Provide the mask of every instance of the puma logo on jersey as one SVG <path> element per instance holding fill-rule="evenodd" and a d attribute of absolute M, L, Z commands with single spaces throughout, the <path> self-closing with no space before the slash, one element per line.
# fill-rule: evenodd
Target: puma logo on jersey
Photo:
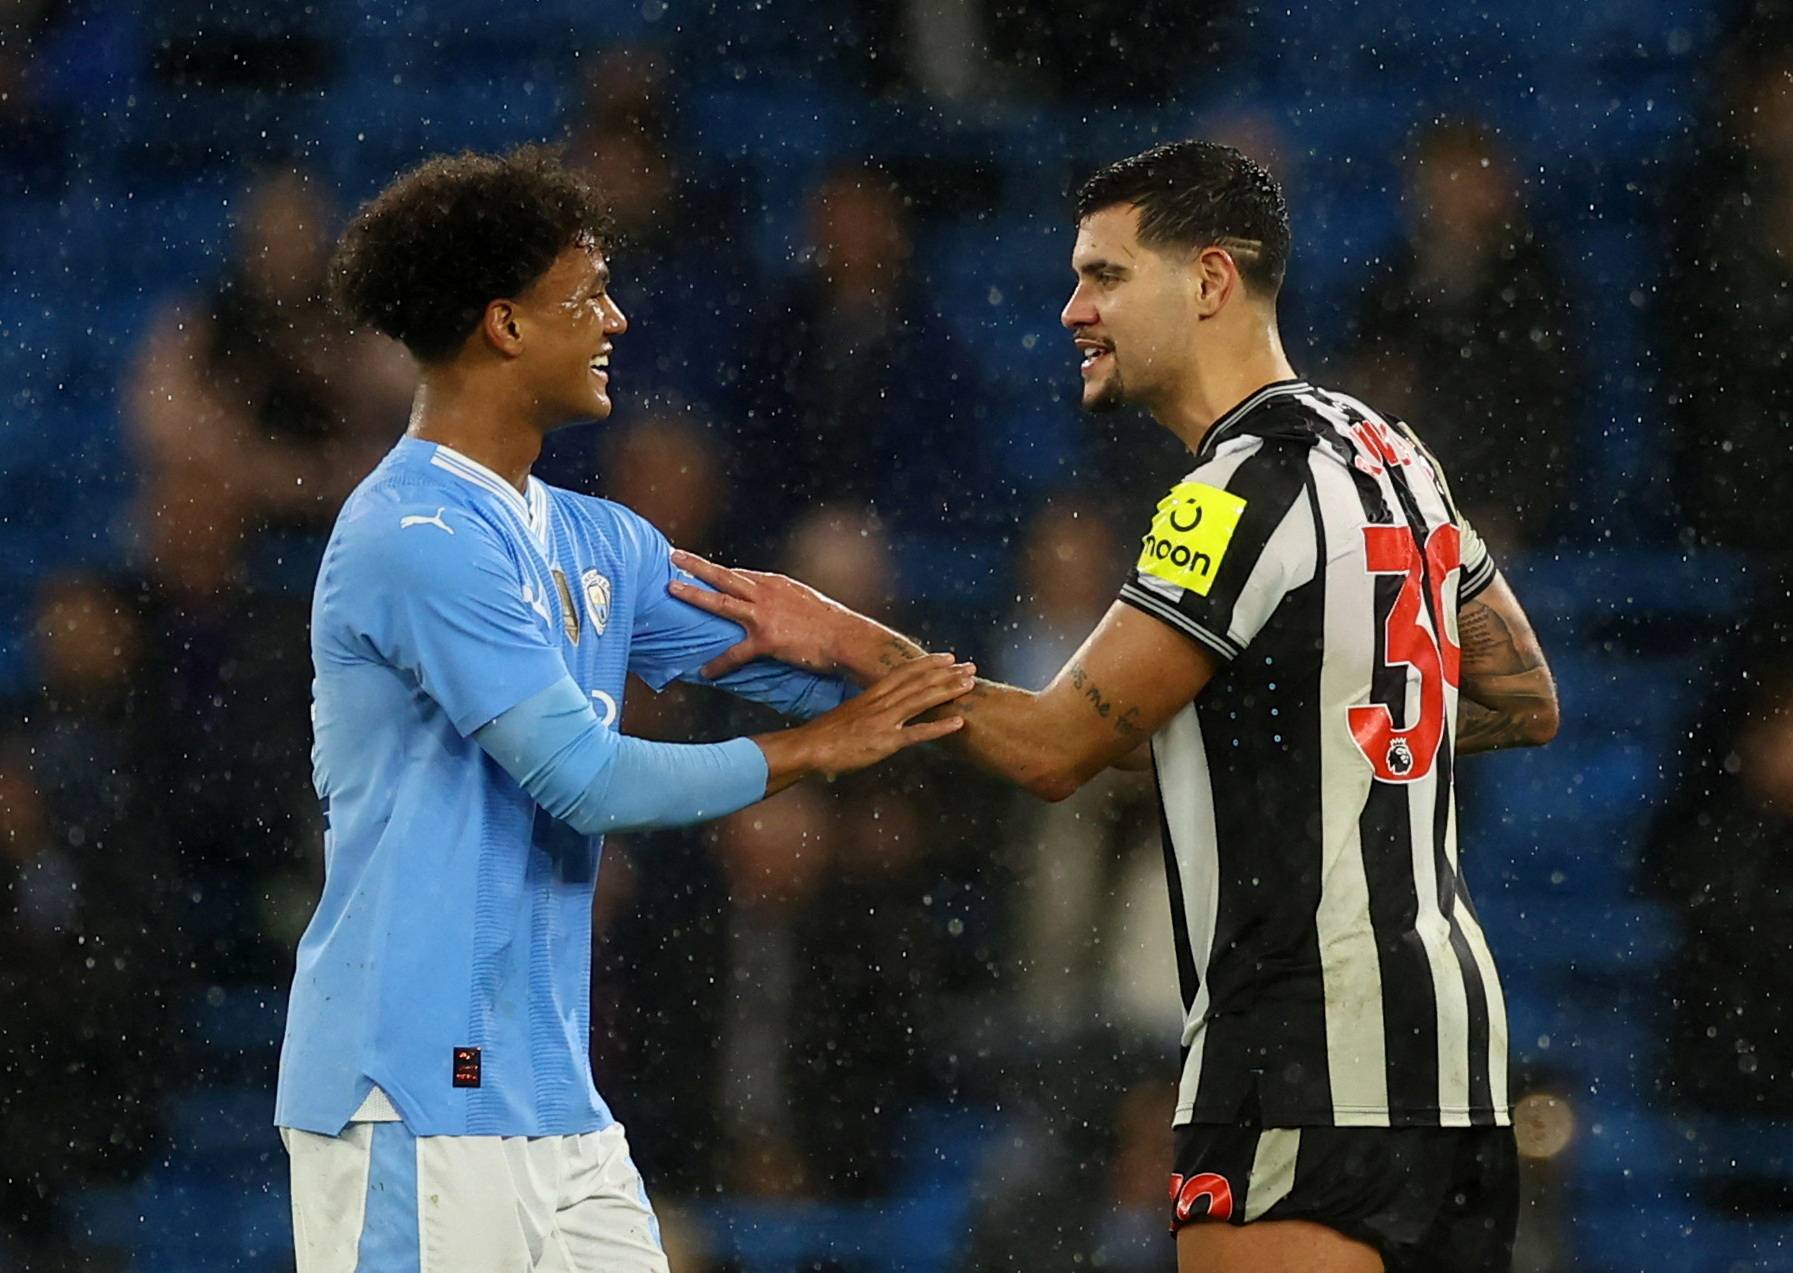
<path fill-rule="evenodd" d="M 448 526 L 444 520 L 445 506 L 441 506 L 433 516 L 427 517 L 420 515 L 408 515 L 401 518 L 400 525 L 401 529 L 419 525 L 434 525 L 452 535 L 455 533 L 452 527 Z"/>

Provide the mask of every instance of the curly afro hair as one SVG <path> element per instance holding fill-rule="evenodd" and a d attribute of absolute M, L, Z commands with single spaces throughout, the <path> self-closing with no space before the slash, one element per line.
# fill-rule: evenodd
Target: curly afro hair
<path fill-rule="evenodd" d="M 562 252 L 586 239 L 602 247 L 609 229 L 597 190 L 545 147 L 526 146 L 501 155 L 468 152 L 435 157 L 404 174 L 359 210 L 345 231 L 331 265 L 331 289 L 339 307 L 355 324 L 370 326 L 403 343 L 423 363 L 438 363 L 452 358 L 476 328 L 491 300 L 514 296 L 547 271 Z"/>

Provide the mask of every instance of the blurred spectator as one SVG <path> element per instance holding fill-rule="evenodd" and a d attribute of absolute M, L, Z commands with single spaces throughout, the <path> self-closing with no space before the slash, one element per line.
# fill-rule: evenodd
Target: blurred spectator
<path fill-rule="evenodd" d="M 877 520 L 842 504 L 825 504 L 796 521 L 790 529 L 781 566 L 783 572 L 800 579 L 856 611 L 892 616 L 898 589 L 890 545 Z"/>
<path fill-rule="evenodd" d="M 898 97 L 918 93 L 935 101 L 974 105 L 1007 99 L 1143 102 L 1170 98 L 1192 83 L 1192 59 L 1216 59 L 1226 38 L 1231 0 L 1096 0 L 1078 5 L 1059 0 L 1024 5 L 1014 0 L 856 0 L 853 15 L 834 36 L 842 52 L 835 60 L 865 93 Z"/>
<path fill-rule="evenodd" d="M 605 497 L 633 509 L 680 547 L 708 556 L 721 550 L 714 537 L 735 493 L 728 479 L 726 454 L 710 430 L 688 414 L 650 407 L 633 422 L 619 427 L 606 427 L 600 446 L 600 491 Z"/>
<path fill-rule="evenodd" d="M 1408 171 L 1406 202 L 1413 219 L 1409 240 L 1370 289 L 1361 311 L 1353 354 L 1336 382 L 1375 407 L 1408 420 L 1442 462 L 1464 513 L 1499 552 L 1538 545 L 1571 490 L 1582 411 L 1577 367 L 1568 340 L 1571 319 L 1561 269 L 1529 221 L 1511 159 L 1490 131 L 1478 123 L 1433 125 L 1418 139 Z"/>
<path fill-rule="evenodd" d="M 152 820 L 156 794 L 146 789 L 140 767 L 143 755 L 155 745 L 141 678 L 143 633 L 130 601 L 111 580 L 74 571 L 50 575 L 38 586 L 34 619 L 36 693 L 21 715 L 28 724 L 36 778 L 72 840 L 114 863 L 139 865 L 148 847 L 130 834 Z M 113 845 L 113 835 L 125 836 L 125 844 Z"/>
<path fill-rule="evenodd" d="M 1670 1032 L 1670 1083 L 1678 1102 L 1694 1109 L 1780 1118 L 1793 1116 L 1793 615 L 1783 597 L 1780 603 L 1745 620 L 1741 648 L 1718 665 L 1713 697 L 1695 738 L 1700 740 L 1677 791 L 1651 836 L 1652 875 L 1684 915 L 1685 945 L 1670 974 L 1675 1026 Z"/>
<path fill-rule="evenodd" d="M 727 993 L 722 1022 L 723 1080 L 720 1115 L 733 1147 L 732 1185 L 749 1195 L 870 1196 L 886 1193 L 894 1182 L 896 1127 L 923 1090 L 926 1035 L 919 1014 L 928 971 L 921 865 L 926 839 L 920 811 L 899 795 L 855 787 L 846 799 L 813 787 L 794 789 L 724 822 L 716 843 L 729 883 Z"/>
<path fill-rule="evenodd" d="M 994 674 L 1002 680 L 1032 689 L 1045 687 L 1114 602 L 1132 559 L 1114 529 L 1092 502 L 1069 496 L 1042 506 L 1027 526 L 1020 546 L 1019 603 L 1005 623 Z"/>
<path fill-rule="evenodd" d="M 669 395 L 714 409 L 740 373 L 738 356 L 744 326 L 758 313 L 738 234 L 742 201 L 727 171 L 713 164 L 700 171 L 678 141 L 670 68 L 664 55 L 651 47 L 621 46 L 603 51 L 587 77 L 568 157 L 592 176 L 608 202 L 615 241 L 607 255 L 613 271 L 613 289 L 633 328 L 619 342 L 613 367 L 625 421 L 630 405 Z"/>
<path fill-rule="evenodd" d="M 394 343 L 370 334 L 348 334 L 326 304 L 326 277 L 335 213 L 311 178 L 297 171 L 266 175 L 247 193 L 236 256 L 208 296 L 175 302 L 154 317 L 131 378 L 127 426 L 142 474 L 152 485 L 167 482 L 217 493 L 250 530 L 269 528 L 320 534 L 329 528 L 341 501 L 399 435 L 409 412 L 412 378 L 408 356 Z"/>
<path fill-rule="evenodd" d="M 746 360 L 737 407 L 737 542 L 765 548 L 784 532 L 800 512 L 826 500 L 878 515 L 893 532 L 988 529 L 995 487 L 983 449 L 987 402 L 980 373 L 964 361 L 943 322 L 927 308 L 909 267 L 914 244 L 902 198 L 886 179 L 864 168 L 839 168 L 822 180 L 808 206 L 813 253 L 806 268 L 757 327 L 758 343 Z"/>
<path fill-rule="evenodd" d="M 24 1268 L 76 1268 L 62 1263 L 54 1213 L 67 1194 L 85 1185 L 119 1183 L 142 1164 L 158 1135 L 158 1106 L 170 1068 L 162 1062 L 179 1053 L 168 1039 L 167 950 L 144 934 L 158 923 L 155 893 L 131 887 L 140 874 L 146 878 L 154 840 L 136 827 L 117 828 L 89 842 L 95 823 L 58 811 L 32 770 L 44 758 L 28 731 L 0 746 L 0 1023 L 0 1224 L 0 1256 Z M 47 745 L 63 741 L 46 732 L 39 735 Z"/>
<path fill-rule="evenodd" d="M 154 743 L 140 762 L 141 783 L 169 810 L 164 823 L 179 856 L 184 911 L 178 923 L 200 977 L 275 981 L 285 975 L 290 952 L 315 891 L 320 821 L 310 781 L 308 713 L 310 678 L 306 597 L 267 588 L 249 569 L 240 504 L 247 492 L 199 487 L 193 474 L 175 472 L 146 483 L 137 506 L 138 568 L 132 605 L 140 617 L 143 652 L 138 674 Z"/>
<path fill-rule="evenodd" d="M 1178 1029 L 1178 997 L 1168 927 L 1161 922 L 1164 875 L 1149 777 L 1141 772 L 1103 774 L 1057 805 L 1011 794 L 1003 846 L 1015 879 L 1012 954 L 1020 989 L 1012 1004 L 1023 1015 L 1016 1027 L 1045 1039 L 1062 1039 L 1107 1023 L 1128 1038 Z M 1113 602 L 1128 561 L 1112 528 L 1091 504 L 1066 500 L 1043 509 L 1028 527 L 1021 548 L 1020 603 L 1005 626 L 996 677 L 1034 689 L 1052 680 Z"/>
<path fill-rule="evenodd" d="M 1740 41 L 1720 87 L 1718 123 L 1681 186 L 1670 281 L 1662 291 L 1666 362 L 1677 429 L 1674 456 L 1683 522 L 1696 541 L 1744 550 L 1787 553 L 1783 493 L 1793 485 L 1793 235 L 1793 46 L 1784 39 L 1770 42 Z"/>

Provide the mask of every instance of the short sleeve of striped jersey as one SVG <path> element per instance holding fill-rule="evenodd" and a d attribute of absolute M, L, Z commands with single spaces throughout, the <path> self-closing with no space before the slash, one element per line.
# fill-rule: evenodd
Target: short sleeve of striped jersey
<path fill-rule="evenodd" d="M 1309 497 L 1308 446 L 1257 437 L 1244 437 L 1230 443 L 1174 486 L 1157 506 L 1119 599 L 1171 625 L 1227 662 L 1239 656 L 1257 635 L 1285 596 L 1315 577 L 1318 536 Z"/>
<path fill-rule="evenodd" d="M 1491 584 L 1497 572 L 1496 564 L 1484 541 L 1467 519 L 1458 515 L 1462 550 L 1462 572 L 1458 596 L 1459 607 L 1466 604 Z"/>

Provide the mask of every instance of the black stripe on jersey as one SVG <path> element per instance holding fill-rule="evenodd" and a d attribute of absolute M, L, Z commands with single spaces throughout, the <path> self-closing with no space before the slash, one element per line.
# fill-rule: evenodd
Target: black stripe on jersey
<path fill-rule="evenodd" d="M 1245 501 L 1248 512 L 1241 520 L 1222 557 L 1208 599 L 1211 604 L 1217 599 L 1231 617 L 1249 580 L 1263 556 L 1266 545 L 1303 492 L 1309 477 L 1310 445 L 1265 438 L 1257 451 L 1243 460 L 1227 482 L 1227 490 Z"/>
<path fill-rule="evenodd" d="M 1495 1122 L 1489 1061 L 1491 1044 L 1491 1013 L 1482 976 L 1457 914 L 1459 896 L 1467 896 L 1461 882 L 1451 865 L 1448 852 L 1449 819 L 1454 797 L 1454 753 L 1449 746 L 1441 746 L 1437 762 L 1438 788 L 1434 833 L 1434 845 L 1439 909 L 1449 924 L 1450 944 L 1463 982 L 1468 1018 L 1468 1092 L 1472 1125 L 1492 1126 Z"/>
<path fill-rule="evenodd" d="M 1436 1106 L 1439 1087 L 1438 1054 L 1438 1011 L 1428 951 L 1417 929 L 1418 897 L 1413 865 L 1413 826 L 1407 784 L 1372 781 L 1358 822 L 1372 926 L 1377 938 L 1383 994 L 1384 1038 L 1390 1099 L 1395 1105 L 1411 1105 L 1415 1094 L 1432 1094 L 1418 1103 Z M 1398 729 L 1413 723 L 1405 719 L 1408 673 L 1405 665 L 1389 665 L 1385 622 L 1406 582 L 1402 575 L 1376 575 L 1373 584 L 1375 600 L 1375 644 L 1370 701 L 1389 705 Z"/>
<path fill-rule="evenodd" d="M 1180 993 L 1186 1018 L 1193 1007 L 1200 983 L 1193 952 L 1174 840 L 1160 790 L 1158 794 L 1161 838 L 1170 896 L 1174 947 L 1176 959 Z M 1153 770 L 1155 786 L 1161 782 L 1154 763 Z M 1184 1048 L 1182 1059 L 1186 1060 L 1188 1048 Z"/>
<path fill-rule="evenodd" d="M 1286 594 L 1252 644 L 1250 677 L 1230 671 L 1215 678 L 1195 701 L 1212 788 L 1219 887 L 1209 978 L 1211 1009 L 1202 1063 L 1203 1081 L 1196 1117 L 1225 1119 L 1237 1112 L 1237 1099 L 1254 1095 L 1229 1086 L 1251 1075 L 1264 1125 L 1277 1127 L 1332 1107 L 1324 996 L 1306 994 L 1265 998 L 1284 966 L 1320 968 L 1319 932 L 1314 920 L 1323 888 L 1324 828 L 1316 815 L 1323 793 L 1319 665 L 1311 644 L 1325 622 L 1326 580 L 1324 568 Z M 1300 463 L 1296 497 L 1305 499 L 1315 520 L 1316 563 L 1325 560 L 1324 526 L 1307 448 L 1281 447 L 1288 465 Z M 1286 762 L 1267 772 L 1261 760 L 1266 740 L 1281 748 Z"/>

